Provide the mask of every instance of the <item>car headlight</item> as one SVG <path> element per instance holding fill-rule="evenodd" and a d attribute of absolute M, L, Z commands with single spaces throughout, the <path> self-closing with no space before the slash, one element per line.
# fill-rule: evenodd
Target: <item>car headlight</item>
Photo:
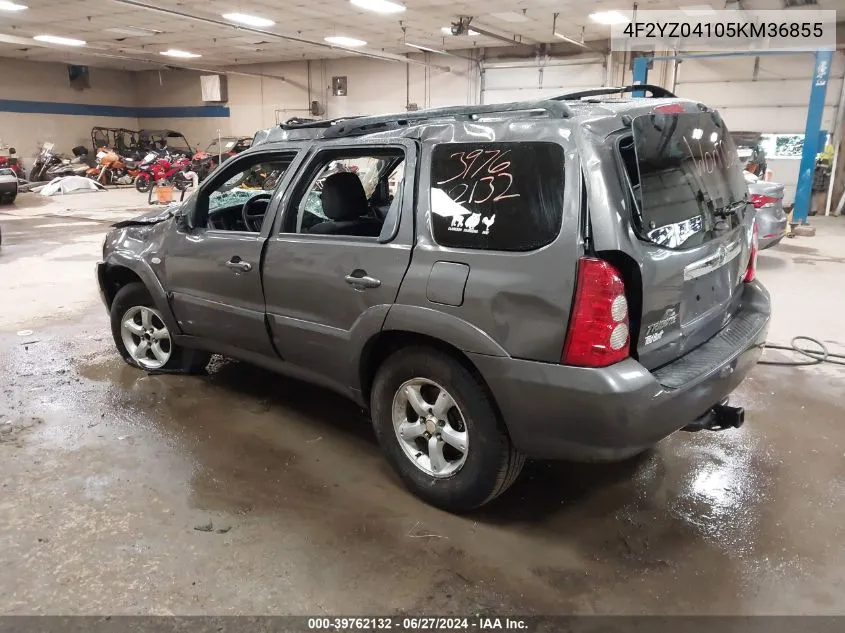
<path fill-rule="evenodd" d="M 106 247 L 109 240 L 109 237 L 110 233 L 106 233 L 103 239 L 103 241 L 101 246 L 102 256 L 104 260 L 106 256 Z"/>

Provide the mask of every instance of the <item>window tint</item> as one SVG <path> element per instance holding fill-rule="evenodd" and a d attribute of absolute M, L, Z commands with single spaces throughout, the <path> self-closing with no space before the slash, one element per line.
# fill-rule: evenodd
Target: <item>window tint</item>
<path fill-rule="evenodd" d="M 434 239 L 443 246 L 506 251 L 522 251 L 535 249 L 550 243 L 559 233 L 562 220 L 564 174 L 564 153 L 559 145 L 542 142 L 519 143 L 462 143 L 438 145 L 433 150 L 431 176 L 431 222 Z"/>

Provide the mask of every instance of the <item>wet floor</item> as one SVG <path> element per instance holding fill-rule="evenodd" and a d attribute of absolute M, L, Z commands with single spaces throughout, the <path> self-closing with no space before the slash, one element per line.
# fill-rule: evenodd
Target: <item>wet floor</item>
<path fill-rule="evenodd" d="M 148 376 L 123 364 L 114 352 L 105 311 L 99 306 L 91 270 L 103 227 L 56 221 L 59 226 L 35 229 L 35 220 L 4 221 L 0 261 L 0 585 L 0 613 L 364 613 L 659 613 L 845 613 L 845 425 L 841 407 L 845 370 L 758 367 L 735 398 L 749 412 L 745 428 L 723 433 L 676 434 L 642 457 L 618 465 L 529 464 L 511 491 L 483 510 L 459 518 L 428 507 L 404 491 L 381 457 L 367 420 L 356 406 L 330 393 L 238 362 L 215 359 L 206 377 Z M 835 241 L 814 238 L 815 253 L 769 252 L 762 275 L 779 299 L 807 265 L 793 260 L 811 256 L 821 277 L 844 272 Z M 69 264 L 62 259 L 73 244 L 75 257 L 87 258 L 85 276 L 72 270 L 66 288 L 53 288 L 47 272 Z M 8 277 L 23 258 L 34 268 L 32 285 Z M 806 318 L 800 332 L 835 340 L 835 335 Z M 9 299 L 38 296 L 7 311 Z"/>

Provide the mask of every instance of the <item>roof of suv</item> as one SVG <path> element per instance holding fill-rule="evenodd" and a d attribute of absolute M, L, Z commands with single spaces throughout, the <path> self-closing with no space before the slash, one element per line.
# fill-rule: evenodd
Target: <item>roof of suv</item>
<path fill-rule="evenodd" d="M 696 102 L 678 98 L 670 92 L 660 87 L 645 84 L 617 87 L 605 87 L 586 90 L 545 99 L 497 104 L 444 107 L 389 115 L 357 116 L 327 120 L 294 122 L 259 131 L 254 137 L 252 146 L 274 142 L 358 137 L 452 120 L 475 121 L 513 117 L 542 117 L 580 122 L 587 118 L 618 117 L 625 114 L 634 115 L 648 112 L 662 105 L 685 103 L 701 109 L 707 109 Z M 651 93 L 651 97 L 647 99 L 609 97 L 639 91 Z"/>

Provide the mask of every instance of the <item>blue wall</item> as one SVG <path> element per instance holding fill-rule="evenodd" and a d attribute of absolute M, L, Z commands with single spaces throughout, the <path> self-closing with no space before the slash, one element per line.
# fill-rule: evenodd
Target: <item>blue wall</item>
<path fill-rule="evenodd" d="M 229 117 L 230 112 L 228 107 L 216 105 L 210 106 L 154 107 L 117 106 L 38 101 L 15 100 L 0 99 L 0 112 L 6 112 L 38 114 L 78 115 L 89 116 L 143 118 L 196 118 Z"/>

